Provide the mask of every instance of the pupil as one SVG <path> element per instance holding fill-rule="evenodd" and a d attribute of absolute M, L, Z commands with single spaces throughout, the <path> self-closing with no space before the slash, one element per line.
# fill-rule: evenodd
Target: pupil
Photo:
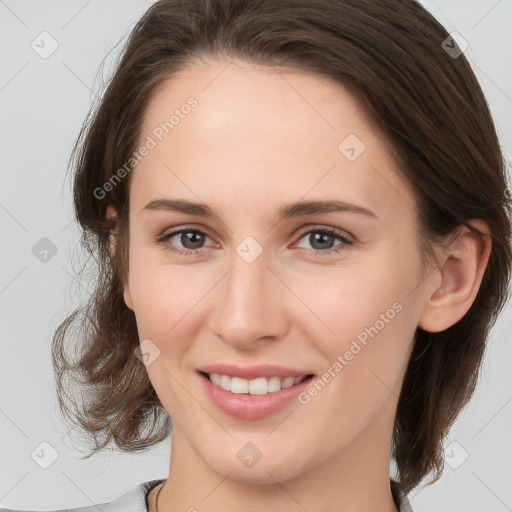
<path fill-rule="evenodd" d="M 314 246 L 319 242 L 324 242 L 329 238 L 332 239 L 332 235 L 327 234 L 323 233 L 312 233 L 309 237 L 313 236 L 313 241 L 309 240 L 313 248 L 318 249 L 323 249 L 327 248 L 325 243 L 323 245 L 321 244 L 317 247 Z M 328 248 L 332 248 L 332 244 L 326 244 L 329 246 Z"/>
<path fill-rule="evenodd" d="M 189 232 L 185 232 L 187 233 L 182 233 L 181 242 L 183 246 L 189 249 L 196 249 L 200 247 L 203 242 L 203 236 L 201 233 Z"/>

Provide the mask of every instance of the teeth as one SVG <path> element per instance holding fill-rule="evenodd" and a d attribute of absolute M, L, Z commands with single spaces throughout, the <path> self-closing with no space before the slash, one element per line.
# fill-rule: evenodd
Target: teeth
<path fill-rule="evenodd" d="M 237 377 L 231 377 L 227 375 L 222 375 L 215 373 L 209 374 L 211 382 L 225 390 L 235 393 L 243 394 L 260 395 L 278 391 L 282 389 L 290 387 L 304 380 L 307 376 L 299 377 L 285 377 L 287 378 L 273 377 L 268 378 L 262 377 L 249 380 Z"/>

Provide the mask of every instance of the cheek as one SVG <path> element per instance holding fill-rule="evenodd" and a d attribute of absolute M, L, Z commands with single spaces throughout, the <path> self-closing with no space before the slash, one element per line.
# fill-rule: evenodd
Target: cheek
<path fill-rule="evenodd" d="M 322 329 L 324 336 L 315 335 L 316 349 L 322 352 L 326 358 L 325 380 L 336 381 L 332 388 L 337 388 L 341 396 L 352 403 L 346 406 L 354 406 L 358 400 L 381 400 L 392 391 L 398 394 L 402 375 L 410 355 L 417 323 L 417 312 L 412 292 L 419 267 L 413 257 L 414 252 L 391 248 L 377 260 L 345 269 L 333 279 L 326 280 L 308 293 L 308 303 L 328 329 Z M 405 259 L 404 254 L 410 255 Z"/>
<path fill-rule="evenodd" d="M 204 281 L 192 281 L 189 275 L 176 265 L 154 265 L 140 264 L 135 257 L 130 268 L 129 284 L 140 340 L 149 339 L 158 347 L 159 355 L 146 369 L 153 386 L 166 410 L 179 417 L 190 407 L 190 396 L 182 390 L 183 371 L 187 366 L 187 354 L 193 347 L 192 340 L 197 339 L 202 323 L 198 319 L 200 300 L 205 295 Z M 151 261 L 148 256 L 146 262 Z M 140 262 L 144 261 L 141 257 Z"/>
<path fill-rule="evenodd" d="M 191 339 L 192 331 L 201 324 L 190 320 L 199 313 L 198 307 L 208 290 L 214 286 L 216 279 L 210 272 L 202 272 L 194 271 L 193 265 L 148 264 L 155 259 L 154 255 L 147 254 L 146 256 L 134 257 L 130 263 L 129 288 L 140 337 L 157 340 L 161 350 L 177 352 L 183 348 L 186 338 Z M 188 336 L 181 335 L 186 327 Z"/>
<path fill-rule="evenodd" d="M 347 340 L 358 339 L 363 343 L 373 335 L 385 339 L 396 327 L 395 319 L 401 315 L 400 310 L 405 309 L 413 280 L 410 276 L 413 271 L 414 262 L 404 261 L 397 265 L 397 257 L 390 251 L 379 260 L 372 256 L 371 261 L 365 261 L 366 255 L 356 256 L 357 261 L 352 260 L 342 268 L 332 267 L 312 275 L 302 275 L 296 274 L 293 278 L 295 283 L 294 290 L 298 296 L 303 297 L 308 307 L 313 314 L 309 314 L 310 323 L 319 323 L 326 335 L 321 343 L 327 351 L 333 340 L 341 340 L 335 347 L 336 351 L 345 348 Z M 404 275 L 409 277 L 404 280 Z"/>
<path fill-rule="evenodd" d="M 333 300 L 328 304 L 329 309 L 324 309 L 325 321 L 334 333 L 317 342 L 323 353 L 327 355 L 328 367 L 331 373 L 343 375 L 344 389 L 357 388 L 357 394 L 366 396 L 366 392 L 372 392 L 374 387 L 393 386 L 408 356 L 408 352 L 414 332 L 414 327 L 410 322 L 410 307 L 399 290 L 387 287 L 385 292 L 379 293 L 375 290 L 367 290 L 362 287 L 358 296 L 344 297 L 339 300 Z"/>
<path fill-rule="evenodd" d="M 315 339 L 316 349 L 321 351 L 326 361 L 323 371 L 300 399 L 308 413 L 325 432 L 326 437 L 332 436 L 333 443 L 345 443 L 367 427 L 385 406 L 388 412 L 400 394 L 401 385 L 412 345 L 415 329 L 411 321 L 408 305 L 401 300 L 395 300 L 398 294 L 389 289 L 387 294 L 382 293 L 378 300 L 372 299 L 368 300 L 361 294 L 361 301 L 344 299 L 328 310 L 324 310 L 325 317 L 335 334 Z"/>

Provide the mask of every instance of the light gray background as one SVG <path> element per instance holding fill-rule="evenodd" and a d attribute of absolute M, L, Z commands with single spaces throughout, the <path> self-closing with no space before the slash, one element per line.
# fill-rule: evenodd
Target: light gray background
<path fill-rule="evenodd" d="M 54 510 L 110 501 L 144 481 L 167 477 L 170 446 L 168 441 L 142 455 L 101 454 L 82 462 L 79 451 L 69 443 L 69 435 L 57 417 L 50 354 L 51 334 L 60 321 L 79 301 L 74 276 L 80 256 L 79 233 L 73 222 L 71 184 L 64 176 L 72 145 L 95 94 L 100 92 L 101 76 L 97 75 L 101 62 L 151 4 L 151 0 L 92 0 L 30 1 L 0 0 L 0 37 L 2 52 L 0 79 L 1 136 L 0 213 L 2 241 L 0 281 L 1 347 L 0 391 L 0 506 L 22 509 Z M 503 512 L 512 510 L 512 433 L 511 353 L 512 309 L 509 303 L 492 334 L 477 394 L 449 435 L 446 465 L 443 477 L 432 486 L 414 489 L 409 496 L 415 512 L 463 510 L 467 512 Z M 470 43 L 466 53 L 489 101 L 506 155 L 512 156 L 512 70 L 509 62 L 512 48 L 512 4 L 510 0 L 426 0 L 422 2 L 450 32 L 456 30 Z M 43 60 L 30 46 L 43 30 L 49 32 L 60 46 L 51 56 Z M 59 455 L 49 469 L 42 469 L 30 455 L 44 442 L 49 443 Z M 45 236 L 57 247 L 57 253 L 44 264 L 32 252 L 33 246 Z M 106 60 L 104 70 L 107 76 L 113 56 L 117 55 L 119 45 Z M 52 452 L 43 445 L 45 455 Z"/>

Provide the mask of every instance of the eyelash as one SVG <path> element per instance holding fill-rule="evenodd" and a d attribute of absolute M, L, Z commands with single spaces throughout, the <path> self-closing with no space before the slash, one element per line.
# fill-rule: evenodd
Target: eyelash
<path fill-rule="evenodd" d="M 350 247 L 354 242 L 334 229 L 332 228 L 312 228 L 301 230 L 299 241 L 306 235 L 313 233 L 318 233 L 335 237 L 343 243 L 338 245 L 339 248 L 333 248 L 326 250 L 309 249 L 299 248 L 309 252 L 313 252 L 315 256 L 324 256 L 335 253 L 339 253 L 350 248 Z M 191 232 L 208 236 L 207 234 L 200 230 L 189 226 L 185 226 L 161 237 L 156 240 L 159 243 L 161 243 L 164 249 L 173 253 L 186 256 L 191 256 L 200 252 L 202 248 L 198 249 L 190 249 L 184 250 L 170 246 L 167 242 L 168 240 L 178 234 Z"/>

